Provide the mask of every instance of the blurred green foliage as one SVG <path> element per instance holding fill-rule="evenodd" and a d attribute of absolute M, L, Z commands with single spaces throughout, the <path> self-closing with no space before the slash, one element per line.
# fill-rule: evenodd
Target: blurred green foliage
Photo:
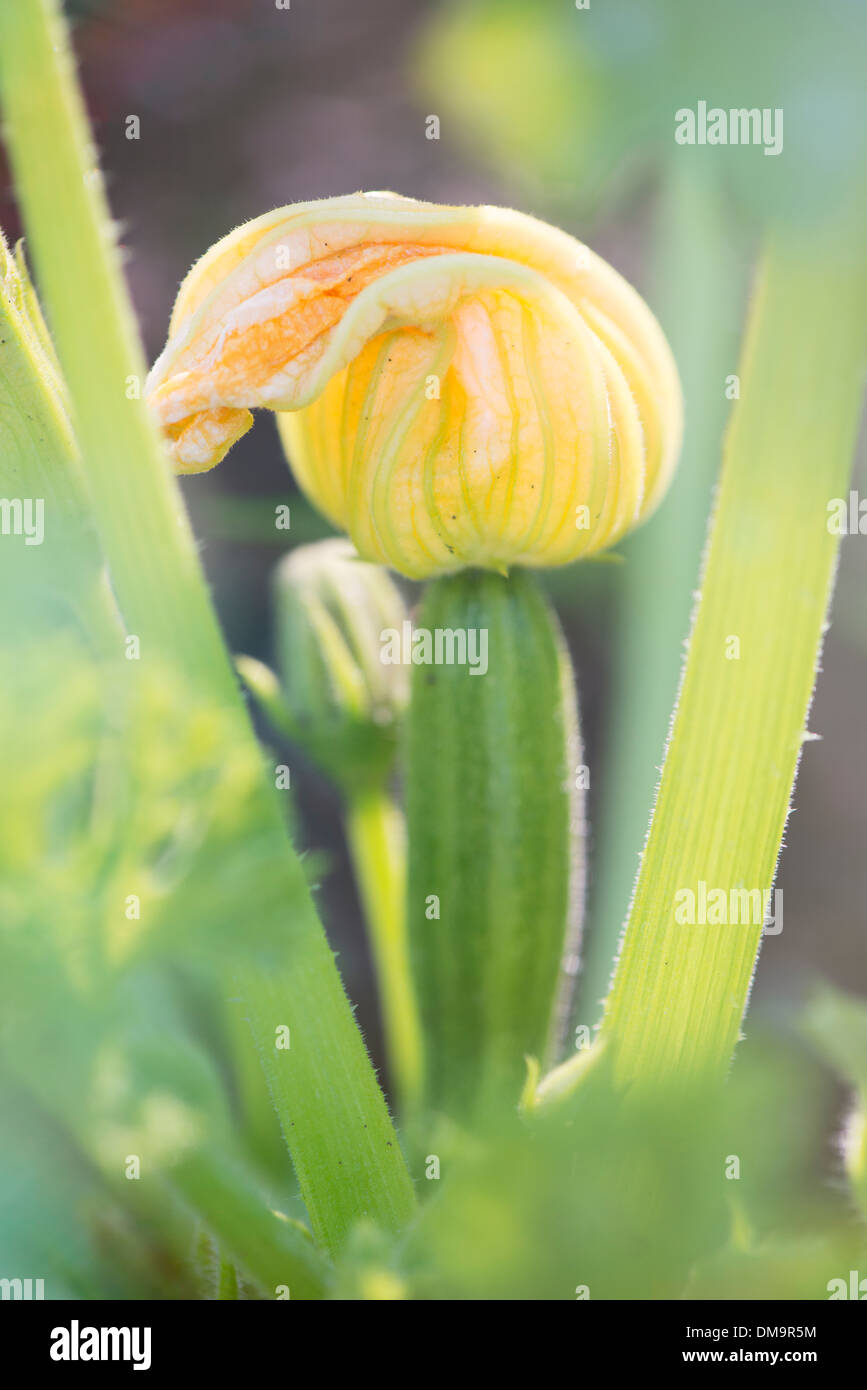
<path fill-rule="evenodd" d="M 566 0 L 452 0 L 438 12 L 421 52 L 420 68 L 425 90 L 466 141 L 478 146 L 509 182 L 529 189 L 572 219 L 609 204 L 638 180 L 656 174 L 675 157 L 695 170 L 711 156 L 729 197 L 751 220 L 811 223 L 865 197 L 864 170 L 867 163 L 867 93 L 863 79 L 867 17 L 858 0 L 766 0 L 731 0 L 722 6 L 709 0 L 625 0 L 578 9 Z M 729 145 L 707 149 L 674 144 L 675 112 L 696 106 L 700 100 L 724 109 L 783 108 L 785 149 L 778 157 Z"/>
<path fill-rule="evenodd" d="M 613 1106 L 603 1062 L 567 1101 L 547 1113 L 505 1119 L 473 1147 L 457 1142 L 442 1162 L 441 1188 L 425 1207 L 402 1266 L 416 1297 L 532 1300 L 585 1298 L 826 1298 L 828 1283 L 867 1258 L 867 1227 L 853 1216 L 843 1188 L 830 1186 L 821 1161 L 830 1095 L 827 1075 L 794 1036 L 784 1044 L 765 1035 L 743 1045 L 729 1085 L 721 1092 L 688 1095 L 663 1086 Z"/>

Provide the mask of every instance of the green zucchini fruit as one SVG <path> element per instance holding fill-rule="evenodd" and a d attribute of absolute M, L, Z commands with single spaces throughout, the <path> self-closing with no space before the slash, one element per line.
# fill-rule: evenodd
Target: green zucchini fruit
<path fill-rule="evenodd" d="M 430 1107 L 464 1119 L 486 1104 L 518 1101 L 529 1055 L 551 1061 L 552 1039 L 569 985 L 562 968 L 568 958 L 574 973 L 583 885 L 583 784 L 574 681 L 559 625 L 537 580 L 525 570 L 508 575 L 471 569 L 433 581 L 426 590 L 413 633 L 411 692 L 405 746 L 410 854 L 408 916 L 412 964 L 426 1045 L 425 1100 Z"/>

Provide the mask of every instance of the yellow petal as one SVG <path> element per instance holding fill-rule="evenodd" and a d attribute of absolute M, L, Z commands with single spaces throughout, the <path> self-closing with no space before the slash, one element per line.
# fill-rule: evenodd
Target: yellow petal
<path fill-rule="evenodd" d="M 250 424 L 250 407 L 274 409 L 299 484 L 332 521 L 349 533 L 360 554 L 418 578 L 472 564 L 498 569 L 563 564 L 614 543 L 657 504 L 669 482 L 680 446 L 682 406 L 676 369 L 662 332 L 642 300 L 611 267 L 570 236 L 520 213 L 494 208 L 440 207 L 386 194 L 360 194 L 280 209 L 234 231 L 193 267 L 179 294 L 165 350 L 151 372 L 146 391 L 180 472 L 213 467 Z"/>

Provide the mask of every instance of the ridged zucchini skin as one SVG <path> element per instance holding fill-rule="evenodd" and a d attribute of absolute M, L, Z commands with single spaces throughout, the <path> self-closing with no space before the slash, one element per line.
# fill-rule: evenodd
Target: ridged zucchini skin
<path fill-rule="evenodd" d="M 518 1101 L 528 1054 L 541 1059 L 549 1053 L 564 954 L 574 952 L 583 887 L 583 804 L 575 783 L 580 756 L 574 681 L 559 625 L 535 577 L 523 570 L 508 575 L 471 569 L 430 583 L 416 619 L 416 629 L 488 631 L 487 673 L 471 675 L 468 665 L 413 665 L 406 737 L 407 806 L 410 848 L 408 917 L 412 965 L 420 1006 L 426 1053 L 425 1101 L 430 1108 L 463 1118 L 487 1104 Z"/>

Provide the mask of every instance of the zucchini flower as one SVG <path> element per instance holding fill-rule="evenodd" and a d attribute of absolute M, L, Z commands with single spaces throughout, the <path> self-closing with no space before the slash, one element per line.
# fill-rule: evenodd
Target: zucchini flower
<path fill-rule="evenodd" d="M 283 208 L 242 226 L 214 246 L 191 270 L 178 295 L 166 348 L 151 372 L 146 393 L 180 472 L 211 469 L 251 424 L 250 407 L 272 408 L 299 485 L 331 521 L 350 536 L 360 555 L 417 579 L 474 566 L 504 571 L 514 564 L 541 568 L 568 563 L 614 544 L 655 507 L 668 486 L 680 449 L 682 406 L 677 372 L 664 335 L 643 300 L 610 266 L 572 237 L 527 215 L 491 207 L 441 207 L 389 194 L 358 194 Z"/>

